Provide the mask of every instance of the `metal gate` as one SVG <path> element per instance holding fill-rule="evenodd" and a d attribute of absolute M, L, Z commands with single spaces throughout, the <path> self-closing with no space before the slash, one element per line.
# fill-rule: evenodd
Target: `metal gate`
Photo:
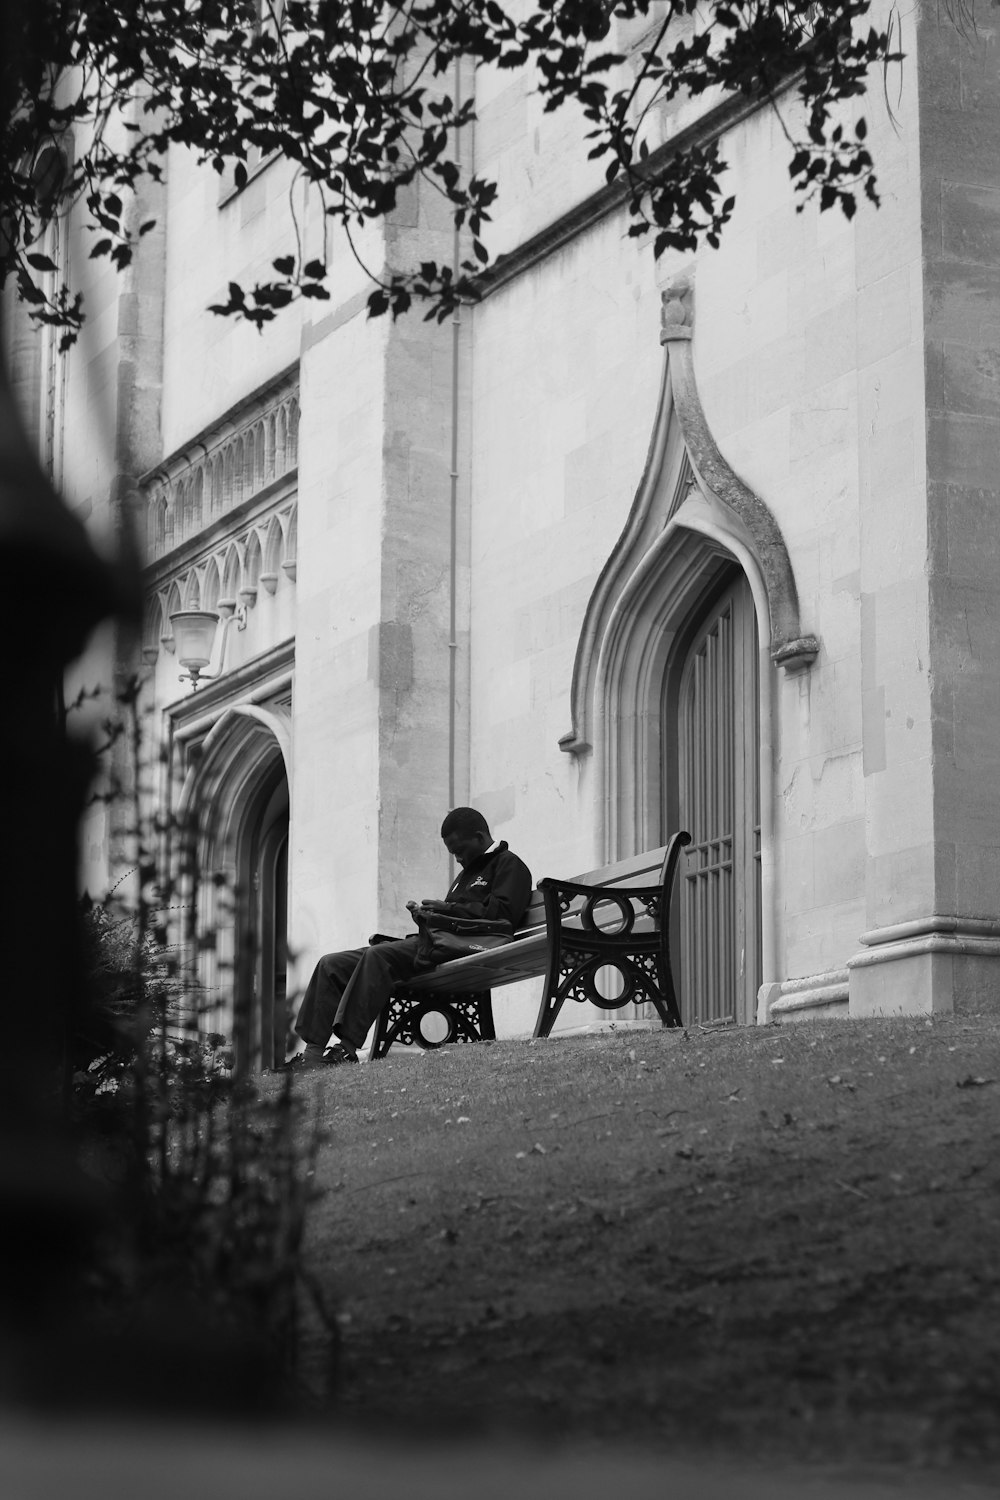
<path fill-rule="evenodd" d="M 685 1024 L 710 1021 L 752 1022 L 761 978 L 761 927 L 758 644 L 753 599 L 747 582 L 741 577 L 716 602 L 691 641 L 682 666 L 678 704 L 679 825 L 692 833 L 681 882 L 681 1006 Z"/>

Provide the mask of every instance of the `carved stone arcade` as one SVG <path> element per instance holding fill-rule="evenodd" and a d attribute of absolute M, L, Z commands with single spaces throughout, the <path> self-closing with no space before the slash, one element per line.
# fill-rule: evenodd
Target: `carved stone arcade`
<path fill-rule="evenodd" d="M 145 660 L 152 665 L 161 649 L 174 652 L 170 613 L 182 609 L 216 610 L 225 617 L 240 607 L 253 608 L 261 592 L 273 596 L 284 577 L 293 583 L 296 577 L 298 428 L 299 410 L 297 372 L 270 385 L 144 478 L 147 550 L 146 597 L 142 643 Z"/>

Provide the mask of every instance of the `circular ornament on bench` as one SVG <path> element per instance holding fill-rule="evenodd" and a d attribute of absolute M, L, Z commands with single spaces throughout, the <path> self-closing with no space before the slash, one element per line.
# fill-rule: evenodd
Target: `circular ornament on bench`
<path fill-rule="evenodd" d="M 456 1040 L 459 1030 L 457 1017 L 450 1005 L 442 1001 L 428 1000 L 412 1012 L 410 1018 L 414 1043 L 424 1050 L 434 1050 Z M 425 1022 L 430 1024 L 425 1027 Z"/>
<path fill-rule="evenodd" d="M 596 962 L 581 976 L 588 1000 L 600 1009 L 618 1009 L 636 998 L 646 999 L 645 995 L 639 993 L 641 988 L 629 968 L 613 961 Z"/>
<path fill-rule="evenodd" d="M 611 937 L 627 936 L 632 930 L 635 914 L 631 899 L 602 889 L 587 899 L 581 913 L 581 922 L 584 929 Z"/>

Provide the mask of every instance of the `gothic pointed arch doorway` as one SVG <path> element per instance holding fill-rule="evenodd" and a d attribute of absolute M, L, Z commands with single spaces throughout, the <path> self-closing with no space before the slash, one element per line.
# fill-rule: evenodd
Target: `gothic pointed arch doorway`
<path fill-rule="evenodd" d="M 231 1039 L 238 1073 L 283 1065 L 288 1025 L 286 1011 L 290 732 L 287 711 L 253 705 L 238 705 L 224 712 L 202 739 L 193 739 L 183 747 L 188 768 L 180 801 L 181 823 L 189 828 L 192 843 L 189 859 L 197 888 L 197 918 L 192 961 L 206 998 L 205 1025 Z"/>
<path fill-rule="evenodd" d="M 693 836 L 678 869 L 671 938 L 683 1023 L 754 1023 L 760 986 L 771 969 L 775 945 L 773 759 L 774 668 L 763 642 L 768 640 L 767 598 L 751 553 L 724 527 L 710 501 L 692 490 L 621 593 L 604 640 L 596 679 L 595 772 L 605 792 L 601 800 L 603 846 L 610 860 L 657 847 L 681 827 Z"/>
<path fill-rule="evenodd" d="M 714 436 L 700 397 L 695 369 L 694 287 L 690 273 L 683 273 L 662 293 L 660 341 L 666 353 L 645 467 L 620 536 L 597 578 L 581 624 L 569 693 L 570 725 L 558 742 L 594 788 L 596 850 L 607 862 L 662 845 L 669 834 L 686 825 L 697 841 L 678 877 L 682 898 L 675 906 L 673 948 L 686 955 L 681 981 L 685 1019 L 755 1020 L 757 985 L 777 978 L 780 897 L 777 854 L 778 674 L 807 673 L 821 649 L 818 637 L 804 629 L 792 561 L 776 514 L 731 466 Z"/>
<path fill-rule="evenodd" d="M 287 933 L 289 811 L 288 783 L 283 766 L 275 765 L 272 777 L 261 787 L 243 821 L 237 857 L 236 916 L 238 927 L 234 993 L 243 1000 L 234 1012 L 234 1042 L 237 1056 L 252 1068 L 274 1069 L 283 1063 L 286 1049 Z"/>
<path fill-rule="evenodd" d="M 753 1021 L 762 972 L 759 640 L 752 593 L 743 573 L 728 568 L 714 592 L 679 636 L 664 678 L 662 733 L 666 762 L 664 828 L 687 828 L 692 840 L 681 872 L 677 918 L 681 1009 L 685 1024 L 713 1022 L 747 1024 Z"/>

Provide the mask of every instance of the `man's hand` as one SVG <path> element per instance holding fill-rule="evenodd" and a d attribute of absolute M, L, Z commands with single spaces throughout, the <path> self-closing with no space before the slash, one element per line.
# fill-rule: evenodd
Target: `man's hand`
<path fill-rule="evenodd" d="M 434 899 L 427 899 L 419 902 L 409 901 L 405 904 L 416 922 L 423 917 L 429 917 L 433 914 L 450 913 L 455 909 L 450 903 Z"/>

